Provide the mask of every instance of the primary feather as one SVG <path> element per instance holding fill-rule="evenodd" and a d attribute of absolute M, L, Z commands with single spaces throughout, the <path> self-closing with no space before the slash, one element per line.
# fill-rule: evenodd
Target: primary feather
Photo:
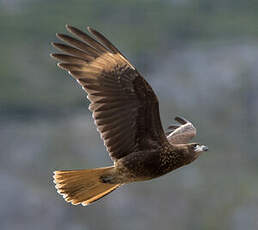
<path fill-rule="evenodd" d="M 53 57 L 59 60 L 58 66 L 68 71 L 83 87 L 88 94 L 88 97 L 91 102 L 89 109 L 93 112 L 93 116 L 99 132 L 110 155 L 113 160 L 117 160 L 131 152 L 142 149 L 148 138 L 158 142 L 161 139 L 166 140 L 166 138 L 160 121 L 158 100 L 153 90 L 140 74 L 121 53 L 117 48 L 100 33 L 93 29 L 88 27 L 88 31 L 96 37 L 98 41 L 80 30 L 71 26 L 67 26 L 66 29 L 79 39 L 63 34 L 57 34 L 57 37 L 68 44 L 57 43 L 53 43 L 54 47 L 64 52 L 64 54 L 52 54 Z M 152 116 L 148 116 L 151 112 Z"/>

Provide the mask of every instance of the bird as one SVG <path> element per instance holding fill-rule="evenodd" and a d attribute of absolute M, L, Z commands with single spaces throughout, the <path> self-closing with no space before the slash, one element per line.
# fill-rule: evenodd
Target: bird
<path fill-rule="evenodd" d="M 98 200 L 123 185 L 135 182 L 148 180 L 159 177 L 190 163 L 199 157 L 201 153 L 208 150 L 207 146 L 189 142 L 196 134 L 196 130 L 192 123 L 179 116 L 174 119 L 179 123 L 169 127 L 169 132 L 165 133 L 162 126 L 159 109 L 159 101 L 151 86 L 121 52 L 101 33 L 91 27 L 87 27 L 88 33 L 67 24 L 66 28 L 70 35 L 57 32 L 56 37 L 62 41 L 50 43 L 59 52 L 51 53 L 51 57 L 58 61 L 58 67 L 67 71 L 84 89 L 90 102 L 89 109 L 102 139 L 113 163 L 111 166 L 91 169 L 67 170 L 54 171 L 54 182 L 58 193 L 62 195 L 66 202 L 76 205 L 80 204 L 86 206 Z"/>

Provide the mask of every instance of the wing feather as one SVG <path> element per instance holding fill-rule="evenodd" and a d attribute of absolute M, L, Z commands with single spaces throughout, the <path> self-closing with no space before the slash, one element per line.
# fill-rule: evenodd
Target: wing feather
<path fill-rule="evenodd" d="M 53 46 L 65 54 L 52 54 L 51 56 L 59 61 L 58 66 L 67 71 L 81 84 L 88 95 L 88 98 L 91 102 L 89 108 L 93 113 L 93 117 L 98 130 L 112 159 L 116 160 L 132 152 L 144 148 L 146 142 L 150 139 L 160 144 L 168 141 L 165 135 L 160 121 L 158 99 L 150 86 L 138 72 L 113 44 L 100 33 L 92 28 L 88 28 L 89 32 L 97 38 L 95 39 L 77 28 L 67 25 L 67 30 L 77 38 L 63 34 L 57 34 L 57 37 L 67 44 L 57 43 L 52 43 Z"/>
<path fill-rule="evenodd" d="M 102 45 L 98 42 L 82 31 L 72 26 L 68 25 L 66 25 L 67 30 L 81 39 L 85 42 L 89 44 L 91 47 L 95 47 L 92 49 L 99 53 L 99 54 L 106 53 L 107 51 L 107 49 Z"/>
<path fill-rule="evenodd" d="M 98 57 L 98 53 L 97 50 L 93 49 L 88 45 L 86 43 L 82 42 L 79 40 L 67 35 L 63 34 L 57 34 L 57 37 L 61 40 L 70 44 L 77 48 L 82 50 L 88 54 L 88 55 L 92 57 L 92 61 L 93 59 Z"/>
<path fill-rule="evenodd" d="M 172 125 L 168 127 L 173 131 L 168 132 L 167 138 L 170 144 L 184 144 L 189 143 L 191 139 L 195 136 L 196 136 L 196 129 L 193 125 L 192 123 L 181 117 L 175 117 L 175 120 L 181 124 L 182 125 Z"/>
<path fill-rule="evenodd" d="M 73 64 L 73 63 L 80 64 L 87 64 L 87 61 L 82 58 L 69 55 L 65 54 L 59 54 L 53 53 L 55 54 L 51 54 L 51 57 L 58 60 L 59 61 L 64 61 L 62 62 Z M 61 64 L 65 64 L 63 63 L 58 63 Z"/>
<path fill-rule="evenodd" d="M 91 56 L 90 56 L 86 53 L 80 50 L 64 44 L 60 43 L 52 43 L 53 46 L 61 51 L 62 51 L 69 54 L 74 56 L 78 56 L 82 58 L 83 59 L 88 62 L 92 60 Z"/>

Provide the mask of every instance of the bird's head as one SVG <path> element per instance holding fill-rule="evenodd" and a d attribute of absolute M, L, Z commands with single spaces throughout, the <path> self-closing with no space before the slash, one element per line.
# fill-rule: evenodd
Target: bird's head
<path fill-rule="evenodd" d="M 191 144 L 186 144 L 183 152 L 186 164 L 188 164 L 190 163 L 199 157 L 202 152 L 207 151 L 208 151 L 208 147 L 207 146 L 196 143 L 189 143 Z"/>

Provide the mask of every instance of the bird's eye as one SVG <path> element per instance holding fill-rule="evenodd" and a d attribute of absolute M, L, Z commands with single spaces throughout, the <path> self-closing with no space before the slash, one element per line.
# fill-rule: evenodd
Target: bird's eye
<path fill-rule="evenodd" d="M 193 146 L 195 149 L 198 145 L 199 144 L 194 144 Z"/>

